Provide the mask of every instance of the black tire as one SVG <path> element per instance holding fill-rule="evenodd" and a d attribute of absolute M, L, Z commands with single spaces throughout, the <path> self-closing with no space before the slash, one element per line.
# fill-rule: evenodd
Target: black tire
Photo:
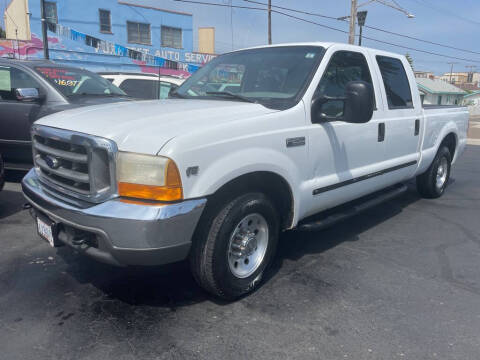
<path fill-rule="evenodd" d="M 422 174 L 416 177 L 417 190 L 422 197 L 429 198 L 437 198 L 443 195 L 444 191 L 448 184 L 450 175 L 452 157 L 448 147 L 442 146 L 437 153 L 432 163 L 425 173 Z M 441 163 L 446 161 L 447 168 L 446 178 L 442 185 L 440 186 L 437 185 L 437 174 Z"/>
<path fill-rule="evenodd" d="M 200 286 L 213 295 L 226 300 L 233 300 L 246 294 L 257 288 L 261 282 L 265 271 L 275 255 L 279 232 L 279 216 L 270 199 L 261 193 L 248 193 L 237 197 L 226 204 L 214 206 L 205 210 L 209 213 L 203 215 L 195 236 L 190 255 L 190 263 L 193 274 Z M 240 222 L 247 216 L 253 214 L 259 214 L 265 219 L 268 226 L 268 241 L 263 259 L 255 270 L 250 276 L 243 278 L 236 277 L 231 270 L 228 260 L 230 238 Z"/>

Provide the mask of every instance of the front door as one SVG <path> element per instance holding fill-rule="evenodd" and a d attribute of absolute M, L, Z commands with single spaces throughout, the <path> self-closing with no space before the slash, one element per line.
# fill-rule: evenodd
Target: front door
<path fill-rule="evenodd" d="M 315 96 L 344 97 L 346 84 L 351 81 L 364 81 L 372 84 L 375 92 L 375 110 L 372 118 L 369 122 L 361 124 L 354 124 L 341 121 L 327 121 L 320 124 L 311 123 L 309 131 L 310 162 L 313 170 L 311 192 L 313 197 L 309 214 L 355 199 L 382 187 L 378 177 L 371 176 L 381 169 L 384 158 L 384 141 L 382 134 L 384 127 L 383 119 L 379 116 L 376 108 L 381 102 L 378 86 L 373 83 L 367 53 L 360 49 L 356 52 L 340 50 L 333 53 L 317 87 Z M 342 117 L 344 101 L 328 101 L 321 109 L 322 113 L 330 117 Z"/>
<path fill-rule="evenodd" d="M 24 71 L 15 67 L 0 65 L 0 152 L 3 157 L 7 167 L 12 168 L 11 164 L 31 164 L 32 158 L 30 131 L 31 125 L 37 118 L 40 108 L 40 104 L 33 102 L 18 101 L 16 95 L 16 89 L 21 88 L 35 88 L 41 91 L 39 83 L 31 76 Z"/>

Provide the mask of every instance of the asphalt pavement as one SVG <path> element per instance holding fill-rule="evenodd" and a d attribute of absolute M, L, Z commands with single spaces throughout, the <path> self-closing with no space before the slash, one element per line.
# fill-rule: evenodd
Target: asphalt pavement
<path fill-rule="evenodd" d="M 33 219 L 21 208 L 24 203 L 18 181 L 22 175 L 12 174 L 0 196 L 0 359 L 40 360 L 45 359 L 299 359 L 480 359 L 480 146 L 469 145 L 452 172 L 451 182 L 444 196 L 436 200 L 420 199 L 412 185 L 405 195 L 327 230 L 313 233 L 289 232 L 282 236 L 276 262 L 263 287 L 246 298 L 233 303 L 220 302 L 205 294 L 195 283 L 185 263 L 159 268 L 120 269 L 102 265 L 73 253 L 68 248 L 52 249 L 35 234 Z"/>

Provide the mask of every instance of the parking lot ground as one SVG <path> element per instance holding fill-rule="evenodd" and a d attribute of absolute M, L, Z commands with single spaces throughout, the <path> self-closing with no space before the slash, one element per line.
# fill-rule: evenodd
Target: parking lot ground
<path fill-rule="evenodd" d="M 451 183 L 443 198 L 435 200 L 420 199 L 412 186 L 407 194 L 327 230 L 313 233 L 289 232 L 282 236 L 276 262 L 265 283 L 258 291 L 234 303 L 223 303 L 209 297 L 196 285 L 184 263 L 160 268 L 120 269 L 102 265 L 74 254 L 68 248 L 52 249 L 35 235 L 33 220 L 21 207 L 24 203 L 18 183 L 8 183 L 0 198 L 0 359 L 54 359 L 302 359 L 479 359 L 480 349 L 480 147 L 470 145 L 453 170 Z"/>
<path fill-rule="evenodd" d="M 470 122 L 468 134 L 468 140 L 469 144 L 478 145 L 480 145 L 480 116 L 476 116 L 478 117 L 472 117 L 470 118 Z"/>

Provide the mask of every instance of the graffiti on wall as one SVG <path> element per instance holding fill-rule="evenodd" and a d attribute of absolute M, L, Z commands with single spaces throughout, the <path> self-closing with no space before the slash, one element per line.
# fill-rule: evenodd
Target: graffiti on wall
<path fill-rule="evenodd" d="M 184 57 L 188 62 L 180 62 L 180 53 L 169 50 L 156 50 L 153 56 L 148 49 L 129 48 L 95 38 L 67 27 L 57 24 L 53 32 L 49 31 L 50 36 L 48 37 L 50 53 L 50 58 L 55 61 L 89 69 L 93 71 L 136 71 L 140 72 L 188 77 L 200 67 L 198 66 L 210 60 L 216 56 L 208 54 L 184 53 Z M 24 59 L 43 58 L 43 43 L 38 35 L 32 34 L 32 41 L 0 40 L 0 56 Z"/>

